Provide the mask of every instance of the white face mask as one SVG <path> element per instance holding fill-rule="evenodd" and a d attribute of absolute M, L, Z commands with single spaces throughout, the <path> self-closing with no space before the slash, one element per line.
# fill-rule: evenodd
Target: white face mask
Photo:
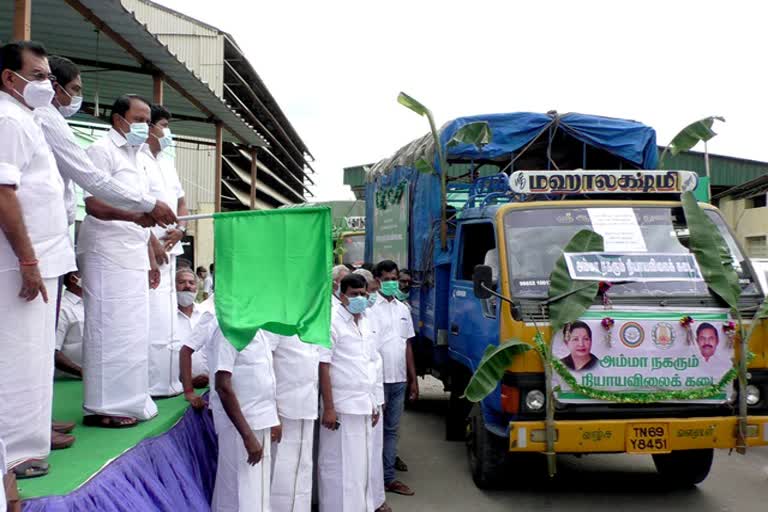
<path fill-rule="evenodd" d="M 37 81 L 32 81 L 28 80 L 16 72 L 12 72 L 17 76 L 26 82 L 27 84 L 21 96 L 28 107 L 32 109 L 43 107 L 49 105 L 54 97 L 55 93 L 50 80 Z"/>
<path fill-rule="evenodd" d="M 187 307 L 191 306 L 194 302 L 197 293 L 190 291 L 177 291 L 177 301 L 180 307 Z"/>
<path fill-rule="evenodd" d="M 83 99 L 82 96 L 71 96 L 62 86 L 62 89 L 64 92 L 71 100 L 69 105 L 61 105 L 57 108 L 64 118 L 68 118 L 76 114 L 81 108 Z"/>
<path fill-rule="evenodd" d="M 159 138 L 158 141 L 162 152 L 163 151 L 171 146 L 173 142 L 172 134 L 170 128 L 163 128 L 163 137 Z"/>

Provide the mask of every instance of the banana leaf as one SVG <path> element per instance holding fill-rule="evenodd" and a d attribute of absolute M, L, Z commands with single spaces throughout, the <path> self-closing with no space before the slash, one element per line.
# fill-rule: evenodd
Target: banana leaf
<path fill-rule="evenodd" d="M 663 162 L 666 153 L 669 152 L 674 156 L 683 151 L 689 150 L 701 141 L 707 141 L 717 135 L 712 129 L 715 120 L 725 122 L 724 118 L 720 116 L 710 116 L 699 120 L 687 126 L 676 135 L 668 145 L 663 152 L 660 160 Z"/>
<path fill-rule="evenodd" d="M 446 146 L 451 147 L 461 144 L 471 144 L 478 147 L 482 147 L 490 143 L 492 139 L 492 133 L 489 124 L 485 121 L 478 121 L 462 126 L 453 136 Z"/>
<path fill-rule="evenodd" d="M 564 258 L 562 254 L 558 259 L 550 276 L 549 296 L 551 301 L 549 305 L 549 312 L 550 322 L 553 334 L 558 331 L 566 324 L 576 320 L 593 304 L 599 290 L 599 282 L 593 281 L 574 281 L 571 277 Z M 563 250 L 564 253 L 594 252 L 602 252 L 604 248 L 603 237 L 599 234 L 589 230 L 582 230 L 575 234 Z"/>
<path fill-rule="evenodd" d="M 716 226 L 707 216 L 696 200 L 692 192 L 685 192 L 682 197 L 682 202 L 687 225 L 689 230 L 689 249 L 694 255 L 700 267 L 705 281 L 710 289 L 718 296 L 732 309 L 737 309 L 741 290 L 739 284 L 738 275 L 734 268 L 732 259 L 726 245 Z"/>
<path fill-rule="evenodd" d="M 482 400 L 495 389 L 506 370 L 517 356 L 529 350 L 532 346 L 521 341 L 514 339 L 503 343 L 499 346 L 489 345 L 486 349 L 477 369 L 471 378 L 464 392 L 464 397 L 471 402 L 478 402 Z"/>
<path fill-rule="evenodd" d="M 429 115 L 430 111 L 422 104 L 410 96 L 403 92 L 400 92 L 396 100 L 402 105 L 408 108 L 414 112 L 422 116 Z"/>
<path fill-rule="evenodd" d="M 437 173 L 431 163 L 429 163 L 425 158 L 421 158 L 416 161 L 414 165 L 417 171 L 421 173 L 429 174 Z"/>

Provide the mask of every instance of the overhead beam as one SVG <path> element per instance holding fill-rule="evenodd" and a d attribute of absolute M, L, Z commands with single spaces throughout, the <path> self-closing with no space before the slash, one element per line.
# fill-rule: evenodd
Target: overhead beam
<path fill-rule="evenodd" d="M 298 154 L 303 156 L 304 153 L 295 145 L 291 137 L 287 133 L 279 122 L 272 113 L 261 100 L 249 84 L 229 62 L 225 60 L 225 68 L 229 69 L 235 76 L 239 82 L 238 86 L 246 90 L 251 98 L 266 114 L 270 118 L 277 129 L 285 138 L 296 152 Z"/>
<path fill-rule="evenodd" d="M 84 73 L 100 71 L 119 71 L 145 75 L 151 75 L 155 72 L 147 67 L 133 66 L 115 63 L 101 61 L 70 55 L 60 55 L 67 58 L 78 65 L 100 68 L 100 70 L 80 70 Z"/>
<path fill-rule="evenodd" d="M 153 103 L 161 105 L 163 104 L 164 96 L 164 87 L 163 76 L 160 72 L 153 75 Z"/>
<path fill-rule="evenodd" d="M 31 0 L 14 0 L 13 31 L 13 40 L 27 40 L 31 39 Z"/>
<path fill-rule="evenodd" d="M 216 129 L 215 166 L 215 212 L 221 212 L 222 175 L 223 159 L 223 130 L 221 122 L 216 122 Z"/>
<path fill-rule="evenodd" d="M 228 92 L 236 103 L 236 107 L 248 115 L 252 122 L 259 128 L 274 142 L 275 146 L 281 150 L 286 156 L 288 161 L 290 161 L 303 175 L 306 162 L 302 161 L 301 163 L 294 159 L 292 155 L 287 151 L 272 133 L 268 130 L 247 105 L 245 105 L 238 95 L 233 92 L 226 84 L 223 89 Z"/>
<path fill-rule="evenodd" d="M 251 179 L 250 202 L 250 206 L 251 210 L 254 210 L 256 205 L 256 185 L 258 165 L 257 152 L 257 148 L 251 148 L 251 165 L 250 171 Z"/>

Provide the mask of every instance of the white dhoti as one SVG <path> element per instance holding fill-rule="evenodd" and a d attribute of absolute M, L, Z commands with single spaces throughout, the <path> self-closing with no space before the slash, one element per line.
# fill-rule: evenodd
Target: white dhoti
<path fill-rule="evenodd" d="M 50 447 L 55 337 L 56 294 L 57 278 L 43 279 L 50 301 L 45 303 L 40 295 L 33 302 L 27 302 L 17 297 L 22 283 L 18 270 L 0 272 L 0 318 L 2 322 L 0 329 L 0 438 L 4 440 L 6 451 L 6 464 L 8 468 L 30 459 L 44 459 L 49 455 Z"/>
<path fill-rule="evenodd" d="M 386 502 L 383 463 L 383 415 L 380 415 L 379 420 L 376 425 L 372 430 L 370 446 L 371 469 L 369 485 L 373 499 L 375 510 L 380 507 Z"/>
<path fill-rule="evenodd" d="M 85 315 L 83 343 L 84 411 L 86 415 L 91 414 L 134 417 L 143 421 L 157 415 L 157 406 L 149 396 L 148 347 L 148 280 L 146 271 L 121 268 L 98 254 L 88 253 L 81 256 L 80 269 L 83 278 L 84 290 L 83 296 Z"/>
<path fill-rule="evenodd" d="M 211 508 L 212 512 L 270 512 L 270 491 L 271 454 L 270 428 L 253 432 L 263 448 L 263 459 L 257 464 L 252 466 L 247 462 L 248 456 L 242 438 L 231 422 L 225 420 L 217 423 L 218 445 L 218 465 Z"/>
<path fill-rule="evenodd" d="M 177 331 L 174 324 L 177 316 L 177 303 L 175 287 L 175 257 L 171 256 L 171 262 L 160 267 L 161 279 L 160 284 L 157 289 L 149 290 L 149 392 L 151 396 L 172 396 L 180 394 L 183 390 L 179 375 L 179 352 L 181 344 L 175 337 Z"/>
<path fill-rule="evenodd" d="M 334 431 L 321 426 L 320 430 L 318 472 L 319 488 L 319 512 L 372 512 L 376 509 L 369 484 L 371 471 L 371 462 L 369 444 L 372 433 L 371 415 L 354 415 L 337 413 L 339 428 Z"/>
<path fill-rule="evenodd" d="M 271 512 L 311 512 L 312 484 L 314 420 L 296 420 L 281 417 L 282 431 L 282 438 L 280 443 L 273 443 L 272 453 Z"/>

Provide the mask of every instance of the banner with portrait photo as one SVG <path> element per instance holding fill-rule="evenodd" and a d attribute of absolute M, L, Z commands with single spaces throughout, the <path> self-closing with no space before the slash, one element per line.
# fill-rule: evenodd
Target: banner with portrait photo
<path fill-rule="evenodd" d="M 606 309 L 602 307 L 593 307 L 569 327 L 552 335 L 552 348 L 554 357 L 559 360 L 581 386 L 596 390 L 615 393 L 662 392 L 684 392 L 718 384 L 734 366 L 733 331 L 727 309 L 691 308 L 673 311 L 650 308 Z M 580 403 L 599 402 L 574 390 L 555 371 L 553 381 L 558 401 L 566 403 Z M 729 383 L 716 396 L 696 402 L 721 403 L 732 399 L 733 386 Z"/>

